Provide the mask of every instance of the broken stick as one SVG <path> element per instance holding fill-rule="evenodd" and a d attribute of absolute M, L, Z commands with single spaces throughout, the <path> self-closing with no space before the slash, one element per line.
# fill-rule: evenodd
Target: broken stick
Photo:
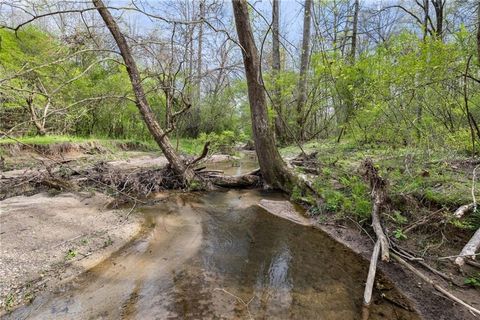
<path fill-rule="evenodd" d="M 480 247 L 480 228 L 479 228 L 472 237 L 466 245 L 465 245 L 460 254 L 455 260 L 455 264 L 456 264 L 461 267 L 465 264 L 465 259 L 470 258 L 475 260 L 476 252 Z"/>
<path fill-rule="evenodd" d="M 378 239 L 375 244 L 370 262 L 369 270 L 366 284 L 364 294 L 363 306 L 362 313 L 362 319 L 367 320 L 369 317 L 369 309 L 371 302 L 372 295 L 377 263 L 380 250 L 380 242 Z"/>
<path fill-rule="evenodd" d="M 454 213 L 454 217 L 459 218 L 460 218 L 464 215 L 469 211 L 474 209 L 475 204 L 474 203 L 470 203 L 470 204 L 463 205 L 458 208 Z"/>

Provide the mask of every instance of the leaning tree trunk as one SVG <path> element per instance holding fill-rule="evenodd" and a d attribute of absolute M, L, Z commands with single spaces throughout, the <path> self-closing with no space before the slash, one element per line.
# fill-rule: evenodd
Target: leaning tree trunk
<path fill-rule="evenodd" d="M 302 48 L 301 55 L 300 76 L 298 84 L 297 110 L 297 123 L 299 136 L 298 138 L 302 141 L 304 138 L 304 112 L 305 106 L 307 99 L 307 73 L 310 55 L 311 21 L 311 16 L 312 0 L 305 0 L 304 18 L 303 25 L 303 31 Z"/>
<path fill-rule="evenodd" d="M 193 170 L 187 166 L 180 156 L 176 153 L 167 136 L 158 123 L 152 110 L 148 102 L 141 82 L 141 78 L 135 61 L 132 55 L 131 50 L 125 38 L 111 14 L 101 0 L 92 0 L 93 3 L 115 40 L 125 63 L 135 97 L 137 106 L 150 132 L 175 172 L 187 182 L 193 180 L 195 175 Z"/>
<path fill-rule="evenodd" d="M 275 188 L 281 189 L 287 192 L 291 192 L 294 184 L 294 176 L 287 168 L 280 155 L 275 145 L 275 140 L 268 120 L 266 95 L 264 90 L 260 68 L 260 61 L 257 49 L 254 40 L 249 18 L 248 7 L 246 0 L 232 0 L 233 9 L 239 43 L 242 47 L 242 52 L 247 82 L 253 132 L 254 136 L 255 147 L 260 167 L 261 173 L 266 183 Z"/>

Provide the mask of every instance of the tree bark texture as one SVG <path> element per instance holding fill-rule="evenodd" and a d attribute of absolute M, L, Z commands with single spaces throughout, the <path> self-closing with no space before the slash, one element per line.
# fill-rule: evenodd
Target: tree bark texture
<path fill-rule="evenodd" d="M 260 71 L 260 61 L 257 49 L 254 40 L 249 18 L 248 7 L 246 0 L 232 0 L 233 9 L 239 43 L 242 47 L 242 52 L 247 82 L 249 101 L 250 105 L 252 126 L 256 151 L 262 176 L 267 184 L 275 188 L 281 189 L 287 192 L 291 192 L 293 187 L 294 177 L 292 173 L 288 170 L 275 145 L 275 139 L 272 131 L 269 125 L 267 110 L 267 102 Z"/>
<path fill-rule="evenodd" d="M 311 21 L 311 16 L 312 0 L 305 0 L 304 16 L 303 29 L 303 35 L 301 55 L 300 76 L 298 84 L 297 109 L 296 107 L 297 115 L 297 123 L 299 136 L 297 137 L 301 140 L 305 139 L 304 138 L 304 129 L 303 131 L 304 121 L 303 116 L 306 102 L 307 100 L 307 74 L 310 57 Z"/>
<path fill-rule="evenodd" d="M 285 131 L 284 124 L 282 119 L 283 115 L 283 110 L 281 94 L 281 89 L 278 79 L 280 75 L 281 69 L 280 47 L 279 34 L 279 23 L 280 9 L 279 11 L 280 4 L 279 0 L 273 0 L 272 7 L 272 66 L 274 82 L 273 103 L 276 111 L 275 124 L 275 131 L 277 139 L 281 142 L 285 142 Z"/>

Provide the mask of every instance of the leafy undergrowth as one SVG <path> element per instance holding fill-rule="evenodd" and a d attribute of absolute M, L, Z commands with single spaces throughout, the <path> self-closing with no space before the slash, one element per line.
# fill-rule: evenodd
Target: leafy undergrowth
<path fill-rule="evenodd" d="M 472 186 L 473 170 L 478 163 L 459 153 L 449 150 L 426 150 L 409 147 L 395 148 L 379 145 L 360 145 L 348 142 L 339 143 L 329 142 L 310 142 L 303 147 L 306 153 L 317 152 L 317 163 L 318 176 L 312 176 L 313 186 L 323 199 L 322 203 L 313 205 L 310 214 L 317 216 L 320 221 L 332 220 L 337 221 L 354 221 L 368 230 L 372 206 L 369 188 L 362 178 L 359 169 L 361 162 L 367 157 L 371 158 L 380 171 L 381 175 L 389 182 L 388 189 L 390 202 L 384 216 L 385 227 L 391 237 L 410 245 L 424 254 L 458 254 L 457 250 L 463 246 L 476 229 L 480 227 L 480 213 L 467 214 L 463 219 L 454 219 L 453 212 L 460 206 L 472 202 Z M 280 150 L 283 156 L 289 158 L 299 154 L 299 148 L 290 146 Z M 293 198 L 299 198 L 303 195 L 294 192 Z M 476 187 L 476 197 L 480 198 L 479 193 L 480 187 Z"/>

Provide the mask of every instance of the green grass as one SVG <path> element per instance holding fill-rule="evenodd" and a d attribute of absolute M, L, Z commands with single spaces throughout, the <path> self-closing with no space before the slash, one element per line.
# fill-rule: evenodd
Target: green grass
<path fill-rule="evenodd" d="M 79 137 L 72 136 L 52 135 L 47 135 L 45 136 L 29 136 L 14 138 L 16 139 L 6 138 L 0 139 L 0 144 L 10 144 L 18 142 L 26 144 L 45 145 L 56 143 L 66 142 L 79 143 L 98 139 L 94 139 Z"/>
<path fill-rule="evenodd" d="M 159 148 L 154 140 L 140 141 L 129 139 L 113 139 L 98 137 L 82 137 L 63 135 L 47 135 L 45 136 L 29 136 L 14 138 L 16 139 L 6 138 L 0 139 L 0 145 L 2 145 L 18 143 L 30 145 L 46 145 L 69 142 L 72 143 L 77 143 L 96 142 L 113 151 L 117 150 L 120 144 L 137 145 L 139 150 L 148 151 L 159 151 Z M 180 152 L 190 155 L 196 155 L 202 152 L 204 143 L 196 139 L 180 138 L 178 142 L 178 148 Z M 177 149 L 177 140 L 173 137 L 171 140 L 172 145 Z"/>
<path fill-rule="evenodd" d="M 455 210 L 458 206 L 471 202 L 471 168 L 462 168 L 452 164 L 452 160 L 464 160 L 465 156 L 449 149 L 427 150 L 423 148 L 407 147 L 394 147 L 383 145 L 360 145 L 350 141 L 338 143 L 331 141 L 319 141 L 306 143 L 303 148 L 308 154 L 316 150 L 320 173 L 313 185 L 325 200 L 323 206 L 317 210 L 320 214 L 329 212 L 339 216 L 347 215 L 362 220 L 370 216 L 371 202 L 368 187 L 362 179 L 359 169 L 362 162 L 365 158 L 370 157 L 379 169 L 382 176 L 389 181 L 388 191 L 392 199 L 400 201 L 406 196 L 412 196 L 427 205 L 431 204 L 435 207 L 444 207 L 448 211 Z M 288 146 L 279 150 L 284 157 L 294 157 L 300 153 L 298 146 Z"/>

